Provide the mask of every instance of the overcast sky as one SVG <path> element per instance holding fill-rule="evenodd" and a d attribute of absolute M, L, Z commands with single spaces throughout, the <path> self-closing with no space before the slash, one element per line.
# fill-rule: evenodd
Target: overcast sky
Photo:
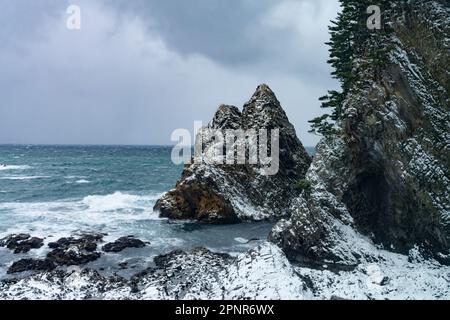
<path fill-rule="evenodd" d="M 327 26 L 339 11 L 338 0 L 76 0 L 0 0 L 0 143 L 113 144 L 170 144 L 170 134 L 176 128 L 192 129 L 195 120 L 209 121 L 219 105 L 225 103 L 241 107 L 251 96 L 258 84 L 266 83 L 273 89 L 305 145 L 314 145 L 319 139 L 308 133 L 309 126 L 307 121 L 321 113 L 318 98 L 337 85 L 330 75 L 330 68 L 326 63 L 329 49 L 324 44 L 328 39 Z M 70 30 L 66 28 L 68 4 L 77 4 L 81 9 L 81 30 Z"/>

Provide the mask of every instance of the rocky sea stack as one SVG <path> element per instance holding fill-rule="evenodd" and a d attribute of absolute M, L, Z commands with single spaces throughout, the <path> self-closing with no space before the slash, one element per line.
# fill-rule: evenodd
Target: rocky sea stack
<path fill-rule="evenodd" d="M 186 166 L 175 188 L 163 196 L 155 205 L 155 210 L 160 212 L 161 216 L 176 219 L 195 219 L 209 223 L 231 223 L 248 220 L 276 219 L 289 216 L 288 208 L 291 200 L 300 194 L 295 184 L 303 178 L 312 160 L 297 137 L 294 127 L 290 122 L 275 95 L 267 85 L 260 85 L 250 100 L 244 105 L 242 113 L 237 107 L 223 105 L 219 107 L 213 119 L 199 134 L 208 130 L 221 130 L 226 138 L 226 130 L 265 130 L 279 129 L 279 169 L 276 175 L 264 175 L 264 167 L 260 164 L 250 165 L 247 152 L 246 164 L 222 164 L 194 163 Z M 216 142 L 214 138 L 203 138 L 202 155 L 207 155 L 214 150 Z M 242 142 L 247 147 L 253 142 L 247 136 Z"/>

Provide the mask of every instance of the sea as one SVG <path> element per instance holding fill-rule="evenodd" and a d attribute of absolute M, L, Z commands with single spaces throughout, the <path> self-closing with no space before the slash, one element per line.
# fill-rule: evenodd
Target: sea
<path fill-rule="evenodd" d="M 235 254 L 246 251 L 264 241 L 274 224 L 269 222 L 246 223 L 231 225 L 208 225 L 190 221 L 173 221 L 159 217 L 152 209 L 157 199 L 165 192 L 173 188 L 184 167 L 171 163 L 171 147 L 157 146 L 82 146 L 0 145 L 0 239 L 10 234 L 25 233 L 44 239 L 45 246 L 26 254 L 14 254 L 5 248 L 0 248 L 0 279 L 7 278 L 6 271 L 12 262 L 24 257 L 44 257 L 48 249 L 47 244 L 60 238 L 90 232 L 105 233 L 105 242 L 113 241 L 120 237 L 131 235 L 149 243 L 144 249 L 126 249 L 123 253 L 104 255 L 87 267 L 97 268 L 107 273 L 122 272 L 123 277 L 133 272 L 121 270 L 119 263 L 126 262 L 134 269 L 141 269 L 151 264 L 154 257 L 177 249 L 187 250 L 198 247 L 205 247 L 213 251 Z"/>

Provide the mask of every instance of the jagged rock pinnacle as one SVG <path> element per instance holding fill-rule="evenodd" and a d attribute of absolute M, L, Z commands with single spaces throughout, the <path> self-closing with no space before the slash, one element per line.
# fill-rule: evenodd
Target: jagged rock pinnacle
<path fill-rule="evenodd" d="M 251 98 L 249 102 L 249 103 L 257 101 L 264 101 L 269 103 L 270 102 L 276 105 L 280 104 L 275 94 L 270 88 L 267 84 L 262 84 L 257 87 L 255 92 Z"/>
<path fill-rule="evenodd" d="M 240 127 L 241 117 L 241 113 L 237 107 L 223 104 L 219 107 L 214 116 L 210 126 L 219 129 L 237 129 Z"/>
<path fill-rule="evenodd" d="M 199 132 L 221 129 L 241 129 L 245 131 L 251 129 L 256 133 L 261 129 L 271 130 L 275 128 L 279 130 L 279 169 L 276 175 L 270 176 L 264 176 L 261 165 L 242 164 L 238 165 L 206 164 L 192 164 L 186 167 L 175 188 L 158 200 L 155 206 L 162 216 L 177 219 L 195 219 L 210 223 L 231 223 L 248 220 L 276 219 L 289 216 L 287 208 L 291 198 L 296 194 L 295 183 L 303 177 L 311 162 L 311 159 L 298 139 L 293 126 L 288 119 L 271 89 L 266 85 L 260 85 L 250 100 L 245 105 L 242 114 L 237 107 L 226 105 L 221 105 L 216 112 L 212 121 Z M 215 149 L 215 140 L 203 136 L 201 142 L 203 155 L 208 154 Z M 248 138 L 244 138 L 244 144 L 249 144 Z"/>

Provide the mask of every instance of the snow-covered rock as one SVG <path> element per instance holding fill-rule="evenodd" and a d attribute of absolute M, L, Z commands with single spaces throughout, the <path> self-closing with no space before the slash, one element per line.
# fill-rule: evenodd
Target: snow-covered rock
<path fill-rule="evenodd" d="M 0 299 L 132 299 L 144 300 L 167 299 L 187 300 L 196 299 L 258 299 L 262 300 L 295 299 L 426 299 L 439 299 L 446 300 L 450 298 L 450 267 L 443 266 L 435 261 L 423 258 L 417 248 L 410 254 L 416 258 L 412 260 L 408 256 L 396 254 L 381 250 L 376 253 L 382 258 L 377 262 L 366 262 L 360 263 L 350 270 L 334 270 L 331 265 L 323 265 L 319 268 L 311 268 L 291 265 L 280 248 L 267 242 L 252 250 L 234 257 L 209 251 L 201 248 L 189 252 L 177 251 L 157 257 L 153 266 L 128 280 L 117 276 L 105 277 L 92 270 L 75 268 L 66 272 L 60 271 L 47 272 L 31 276 L 18 280 L 0 282 Z"/>
<path fill-rule="evenodd" d="M 241 129 L 245 132 L 279 129 L 279 169 L 276 175 L 264 175 L 265 165 L 260 161 L 256 164 L 250 164 L 249 148 L 257 144 L 250 135 L 236 143 L 247 149 L 245 160 L 246 164 L 233 164 L 201 163 L 194 163 L 186 167 L 175 188 L 164 195 L 155 205 L 155 209 L 161 212 L 161 216 L 179 219 L 196 219 L 211 223 L 227 223 L 248 220 L 278 219 L 289 215 L 289 202 L 299 194 L 295 187 L 296 183 L 303 178 L 311 160 L 303 146 L 297 137 L 293 126 L 290 122 L 275 95 L 267 85 L 260 85 L 250 100 L 244 106 L 242 113 L 234 106 L 220 106 L 213 119 L 206 127 L 202 129 L 197 137 L 197 142 L 201 155 L 196 156 L 213 158 L 218 141 L 206 133 L 220 130 L 226 139 L 228 130 Z"/>
<path fill-rule="evenodd" d="M 445 264 L 450 263 L 450 86 L 448 72 L 450 61 L 450 51 L 447 45 L 450 32 L 450 10 L 448 1 L 384 1 L 384 21 L 390 21 L 390 32 L 376 32 L 363 43 L 354 44 L 363 48 L 353 62 L 358 81 L 347 95 L 343 104 L 343 118 L 337 124 L 338 134 L 322 140 L 306 177 L 311 185 L 293 204 L 293 214 L 289 220 L 282 221 L 272 230 L 271 239 L 282 247 L 291 260 L 312 264 L 332 263 L 338 266 L 354 266 L 362 263 L 380 262 L 378 250 L 373 250 L 374 245 L 405 254 L 417 245 L 431 256 Z M 381 47 L 387 50 L 387 61 L 379 64 L 364 65 L 361 61 L 368 61 L 373 53 Z"/>

